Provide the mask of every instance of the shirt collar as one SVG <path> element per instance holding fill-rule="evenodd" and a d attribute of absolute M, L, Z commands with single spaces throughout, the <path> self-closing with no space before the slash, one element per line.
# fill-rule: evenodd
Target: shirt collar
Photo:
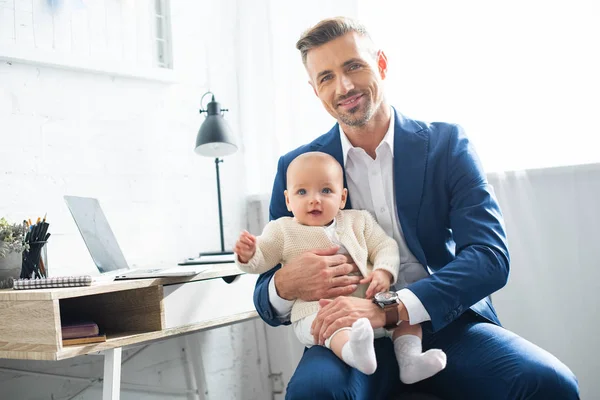
<path fill-rule="evenodd" d="M 392 155 L 392 159 L 394 156 L 394 125 L 396 118 L 396 112 L 392 106 L 390 106 L 391 115 L 390 120 L 390 125 L 381 142 L 375 151 L 379 150 L 379 148 L 387 143 L 390 148 Z M 348 154 L 351 149 L 357 149 L 352 144 L 346 135 L 341 125 L 337 124 L 340 131 L 340 139 L 342 143 L 342 153 L 344 156 L 344 167 L 348 158 Z"/>
<path fill-rule="evenodd" d="M 389 125 L 388 130 L 380 144 L 378 146 L 376 150 L 387 143 L 391 151 L 393 158 L 394 140 L 395 111 L 394 108 L 390 106 L 391 116 Z M 350 150 L 355 148 L 350 142 L 342 128 L 341 125 L 338 124 L 340 135 L 342 149 L 343 155 L 344 165 L 346 165 L 348 154 Z"/>
<path fill-rule="evenodd" d="M 335 217 L 331 224 L 327 225 L 323 227 L 326 231 L 335 231 L 337 223 Z"/>

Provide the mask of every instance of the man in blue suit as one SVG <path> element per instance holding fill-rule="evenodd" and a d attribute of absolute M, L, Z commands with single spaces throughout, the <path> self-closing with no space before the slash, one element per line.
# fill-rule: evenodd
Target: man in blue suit
<path fill-rule="evenodd" d="M 445 399 L 579 399 L 577 380 L 569 369 L 549 353 L 502 327 L 488 296 L 506 284 L 509 271 L 509 256 L 501 212 L 472 145 L 459 126 L 443 123 L 430 124 L 405 118 L 387 103 L 382 89 L 387 72 L 387 59 L 383 52 L 377 50 L 363 26 L 345 17 L 323 20 L 304 34 L 297 44 L 314 90 L 326 109 L 338 122 L 328 133 L 280 158 L 271 200 L 270 218 L 289 216 L 283 195 L 287 167 L 297 155 L 310 151 L 321 151 L 333 155 L 344 168 L 346 185 L 350 191 L 347 206 L 370 210 L 381 225 L 399 244 L 404 279 L 393 304 L 384 310 L 370 300 L 348 297 L 356 288 L 358 277 L 347 275 L 357 268 L 334 248 L 306 253 L 283 267 L 279 266 L 260 276 L 255 289 L 255 305 L 262 318 L 272 326 L 288 323 L 293 299 L 321 300 L 321 308 L 312 328 L 315 340 L 321 343 L 339 328 L 349 326 L 360 317 L 367 317 L 375 329 L 398 322 L 423 325 L 423 348 L 441 348 L 449 358 L 446 369 L 426 380 L 410 386 L 401 384 L 392 342 L 387 337 L 375 341 L 378 364 L 377 373 L 367 376 L 349 367 L 323 346 L 314 346 L 306 350 L 288 386 L 286 399 L 384 399 L 414 390 L 431 393 Z"/>

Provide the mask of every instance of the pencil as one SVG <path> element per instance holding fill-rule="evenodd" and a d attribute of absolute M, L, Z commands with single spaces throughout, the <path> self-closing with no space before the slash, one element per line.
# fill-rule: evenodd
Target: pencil
<path fill-rule="evenodd" d="M 43 258 L 41 256 L 40 258 L 40 270 L 42 277 L 46 278 L 47 277 L 46 274 Z"/>

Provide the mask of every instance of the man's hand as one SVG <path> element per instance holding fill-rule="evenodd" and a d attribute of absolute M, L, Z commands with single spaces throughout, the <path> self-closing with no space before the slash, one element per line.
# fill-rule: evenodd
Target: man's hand
<path fill-rule="evenodd" d="M 319 303 L 321 307 L 312 325 L 311 331 L 317 344 L 323 345 L 326 339 L 328 338 L 337 330 L 344 327 L 350 327 L 357 319 L 365 317 L 369 319 L 373 328 L 382 328 L 385 324 L 385 313 L 382 308 L 372 302 L 371 300 L 354 297 L 339 297 L 333 300 L 322 299 Z"/>
<path fill-rule="evenodd" d="M 388 271 L 380 269 L 377 269 L 372 271 L 372 272 L 368 277 L 361 280 L 360 283 L 361 284 L 371 283 L 370 284 L 366 292 L 366 299 L 372 299 L 376 293 L 387 291 L 389 290 L 393 277 L 391 273 Z"/>
<path fill-rule="evenodd" d="M 314 301 L 322 299 L 348 295 L 355 291 L 360 280 L 361 276 L 348 276 L 349 273 L 358 271 L 357 267 L 347 255 L 336 254 L 339 248 L 336 246 L 328 249 L 308 251 L 295 258 L 276 272 L 273 278 L 278 295 L 287 300 L 301 299 L 307 301 Z"/>

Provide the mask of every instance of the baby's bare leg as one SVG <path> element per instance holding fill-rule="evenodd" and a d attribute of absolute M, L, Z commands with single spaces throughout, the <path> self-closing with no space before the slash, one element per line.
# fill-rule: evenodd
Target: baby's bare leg
<path fill-rule="evenodd" d="M 420 339 L 422 339 L 422 329 L 421 324 L 411 325 L 407 322 L 403 322 L 393 331 L 393 335 L 392 339 L 395 340 L 400 336 L 405 335 L 412 335 L 416 336 Z"/>
<path fill-rule="evenodd" d="M 350 366 L 368 375 L 374 373 L 377 367 L 376 356 L 375 357 L 373 330 L 368 319 L 362 318 L 354 323 L 350 329 L 339 330 L 332 335 L 330 341 L 326 342 L 326 347 L 329 347 L 336 355 Z"/>
<path fill-rule="evenodd" d="M 350 339 L 350 329 L 343 329 L 345 330 L 340 330 L 333 334 L 329 343 L 329 347 L 339 358 L 343 360 L 342 351 L 343 348 Z"/>
<path fill-rule="evenodd" d="M 446 364 L 446 355 L 442 350 L 436 349 L 431 349 L 422 354 L 422 329 L 420 325 L 411 325 L 407 322 L 404 322 L 393 331 L 394 348 L 400 371 L 400 378 L 403 383 L 410 384 L 429 378 L 445 368 Z"/>

